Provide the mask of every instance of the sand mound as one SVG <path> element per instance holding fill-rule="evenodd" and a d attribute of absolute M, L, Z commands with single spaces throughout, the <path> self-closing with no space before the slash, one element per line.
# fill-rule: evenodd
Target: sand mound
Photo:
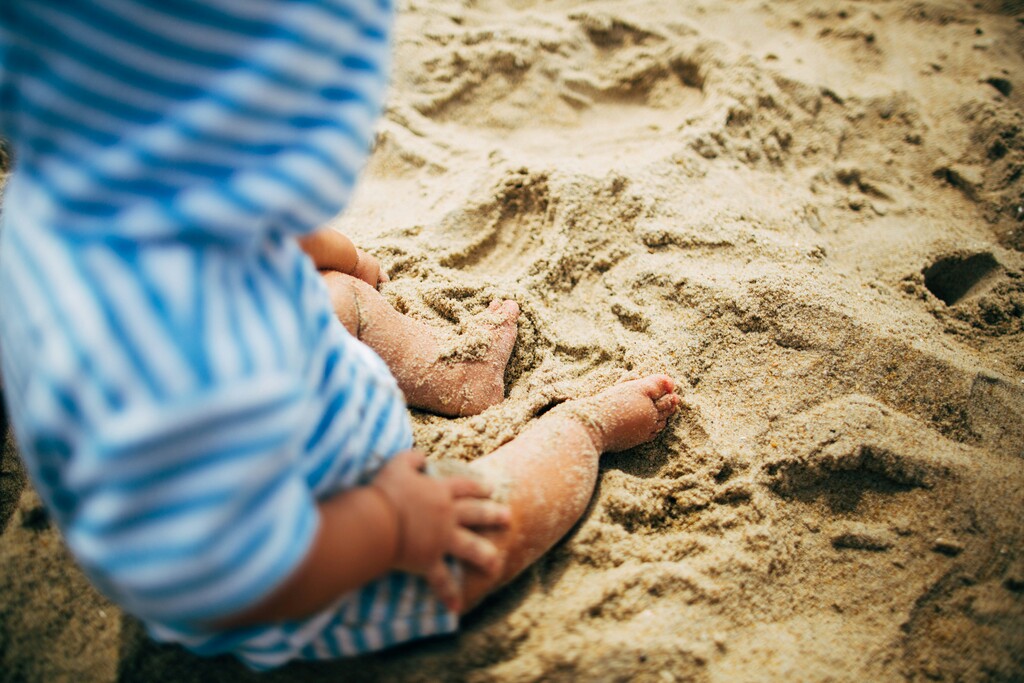
<path fill-rule="evenodd" d="M 565 398 L 587 395 L 625 376 L 668 371 L 680 380 L 684 409 L 657 442 L 605 459 L 596 499 L 578 528 L 538 565 L 472 617 L 461 635 L 352 662 L 293 667 L 261 680 L 864 680 L 868 679 L 1019 680 L 1024 676 L 1024 332 L 1024 82 L 1024 17 L 1018 2 L 897 2 L 681 3 L 675 0 L 409 2 L 400 16 L 392 100 L 354 204 L 337 225 L 383 259 L 393 280 L 383 291 L 398 309 L 456 332 L 494 297 L 512 297 L 523 307 L 518 340 L 506 377 L 509 400 L 472 419 L 414 415 L 417 442 L 436 458 L 470 460 L 509 440 L 535 416 Z M 26 490 L 0 541 L 0 680 L 53 680 L 84 675 L 93 680 L 236 681 L 250 676 L 230 661 L 201 662 L 175 649 L 157 647 L 85 585 Z M 8 458 L 0 479 L 6 499 L 21 487 L 20 470 Z"/>

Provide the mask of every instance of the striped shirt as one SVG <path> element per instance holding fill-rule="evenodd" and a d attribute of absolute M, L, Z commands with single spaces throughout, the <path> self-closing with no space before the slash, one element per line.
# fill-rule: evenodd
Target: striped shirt
<path fill-rule="evenodd" d="M 366 481 L 387 458 L 412 444 L 404 400 L 383 362 L 337 323 L 320 276 L 291 236 L 317 228 L 343 208 L 367 153 L 385 89 L 392 10 L 389 0 L 4 0 L 0 10 L 0 131 L 12 142 L 17 168 L 6 189 L 0 233 L 0 345 L 8 406 L 28 470 L 79 563 L 98 587 L 127 610 L 145 619 L 153 633 L 207 653 L 251 649 L 253 666 L 275 665 L 314 645 L 317 627 L 341 623 L 329 609 L 311 621 L 229 635 L 205 633 L 198 624 L 237 612 L 258 602 L 286 579 L 306 554 L 318 529 L 317 499 Z M 328 656 L 373 648 L 323 648 Z"/>

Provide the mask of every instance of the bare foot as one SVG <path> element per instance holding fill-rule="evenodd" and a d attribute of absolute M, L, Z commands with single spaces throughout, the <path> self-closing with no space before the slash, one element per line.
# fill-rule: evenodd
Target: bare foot
<path fill-rule="evenodd" d="M 583 423 L 599 452 L 616 452 L 628 449 L 651 440 L 666 426 L 668 418 L 677 411 L 680 399 L 674 392 L 675 382 L 669 375 L 659 374 L 622 383 L 609 388 L 592 397 L 572 401 L 556 408 Z"/>
<path fill-rule="evenodd" d="M 520 312 L 519 306 L 512 300 L 496 300 L 491 302 L 487 310 L 476 317 L 471 325 L 478 326 L 487 340 L 486 350 L 479 357 L 460 363 L 461 379 L 458 390 L 441 412 L 452 415 L 465 416 L 475 415 L 504 400 L 504 373 L 517 336 L 517 322 Z"/>
<path fill-rule="evenodd" d="M 349 332 L 372 348 L 388 365 L 411 406 L 448 416 L 473 416 L 504 399 L 504 373 L 517 335 L 518 305 L 512 300 L 495 300 L 482 312 L 470 320 L 460 334 L 453 335 L 397 312 L 378 291 L 358 278 L 328 270 L 324 277 L 336 315 Z"/>

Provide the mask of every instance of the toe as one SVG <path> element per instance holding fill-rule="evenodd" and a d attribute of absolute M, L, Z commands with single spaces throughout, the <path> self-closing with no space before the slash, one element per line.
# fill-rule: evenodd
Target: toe
<path fill-rule="evenodd" d="M 661 374 L 649 376 L 639 381 L 642 385 L 644 393 L 653 401 L 657 401 L 673 392 L 675 385 L 674 380 L 667 375 Z"/>
<path fill-rule="evenodd" d="M 517 303 L 513 300 L 504 300 L 500 305 L 510 320 L 516 320 L 520 313 L 520 309 Z"/>
<path fill-rule="evenodd" d="M 673 413 L 677 407 L 679 402 L 678 396 L 674 394 L 667 394 L 655 401 L 655 406 L 660 415 L 669 415 Z"/>
<path fill-rule="evenodd" d="M 488 306 L 487 311 L 491 313 L 502 315 L 507 323 L 514 321 L 518 318 L 520 311 L 518 304 L 512 300 L 506 300 L 494 299 Z"/>

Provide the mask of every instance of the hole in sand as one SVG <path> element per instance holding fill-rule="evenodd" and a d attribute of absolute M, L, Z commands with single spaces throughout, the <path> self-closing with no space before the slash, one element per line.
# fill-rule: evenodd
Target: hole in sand
<path fill-rule="evenodd" d="M 978 293 L 985 288 L 999 271 L 1000 266 L 992 254 L 984 252 L 970 255 L 954 255 L 942 257 L 922 271 L 927 289 L 948 305 L 953 305 L 970 295 Z"/>
<path fill-rule="evenodd" d="M 729 463 L 724 463 L 718 473 L 714 475 L 714 478 L 717 483 L 721 484 L 728 480 L 734 473 L 734 467 Z"/>
<path fill-rule="evenodd" d="M 705 80 L 700 63 L 682 58 L 676 58 L 671 62 L 670 66 L 672 70 L 682 82 L 686 86 L 700 90 L 703 90 Z"/>
<path fill-rule="evenodd" d="M 1012 94 L 1012 85 L 1008 79 L 997 77 L 987 78 L 985 82 L 1000 92 L 1003 96 L 1008 97 Z"/>
<path fill-rule="evenodd" d="M 34 531 L 42 531 L 50 526 L 50 518 L 46 509 L 40 506 L 38 506 L 22 512 L 22 526 L 26 529 Z"/>

